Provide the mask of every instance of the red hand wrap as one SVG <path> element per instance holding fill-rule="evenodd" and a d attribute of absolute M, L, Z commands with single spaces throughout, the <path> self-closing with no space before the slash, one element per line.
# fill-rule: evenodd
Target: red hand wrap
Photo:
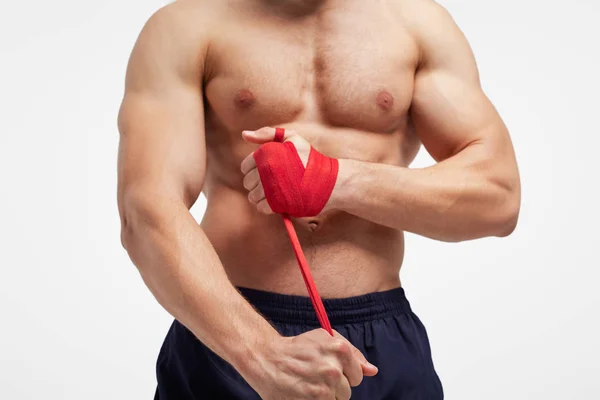
<path fill-rule="evenodd" d="M 338 172 L 338 160 L 327 157 L 311 148 L 307 165 L 305 169 L 294 145 L 290 142 L 284 143 L 271 143 L 263 144 L 254 154 L 255 159 L 267 201 L 274 212 L 281 213 L 309 295 L 321 326 L 333 337 L 333 331 L 321 298 L 318 292 L 289 215 L 301 217 L 318 215 L 328 201 L 336 181 Z M 282 142 L 284 137 L 284 129 L 276 128 L 275 142 Z"/>
<path fill-rule="evenodd" d="M 267 201 L 274 212 L 288 214 L 294 217 L 310 217 L 318 215 L 326 204 L 333 190 L 338 175 L 338 160 L 326 156 L 311 148 L 306 169 L 304 167 L 295 147 L 292 142 L 278 143 L 271 142 L 262 145 L 254 154 L 255 159 Z"/>

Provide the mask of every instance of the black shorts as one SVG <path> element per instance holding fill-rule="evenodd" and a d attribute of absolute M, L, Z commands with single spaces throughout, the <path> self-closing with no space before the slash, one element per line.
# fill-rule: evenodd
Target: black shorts
<path fill-rule="evenodd" d="M 345 337 L 365 355 L 367 359 L 380 369 L 376 377 L 365 377 L 360 385 L 352 389 L 352 400 L 443 400 L 443 390 L 433 365 L 429 343 L 424 325 L 412 311 L 402 288 L 342 299 L 323 299 L 332 327 Z M 230 399 L 257 400 L 261 399 L 232 366 L 205 346 L 179 322 L 175 321 L 170 329 L 160 352 L 157 365 L 158 385 L 155 400 Z M 243 288 L 238 288 L 244 297 L 285 336 L 294 336 L 319 327 L 312 305 L 308 297 L 284 295 Z"/>

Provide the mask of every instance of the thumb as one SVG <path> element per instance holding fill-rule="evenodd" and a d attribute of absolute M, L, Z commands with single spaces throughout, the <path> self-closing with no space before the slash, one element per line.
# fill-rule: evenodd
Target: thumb
<path fill-rule="evenodd" d="M 378 368 L 375 366 L 367 362 L 367 364 L 361 364 L 363 375 L 367 377 L 371 377 L 377 375 L 378 371 Z"/>
<path fill-rule="evenodd" d="M 361 365 L 363 373 L 363 375 L 368 377 L 375 376 L 378 372 L 378 368 L 374 365 L 370 363 L 360 351 L 354 347 L 353 348 L 353 352 L 354 356 L 358 359 Z"/>
<path fill-rule="evenodd" d="M 276 128 L 268 127 L 264 127 L 255 131 L 247 130 L 243 130 L 242 135 L 243 139 L 251 143 L 258 144 L 262 144 L 274 141 L 276 137 Z M 295 134 L 292 130 L 285 130 L 284 133 L 283 142 Z"/>
<path fill-rule="evenodd" d="M 362 371 L 364 376 L 370 377 L 375 376 L 378 372 L 378 368 L 367 360 L 360 350 L 350 343 L 351 351 L 354 357 L 358 360 L 361 365 Z M 336 331 L 334 331 L 334 336 L 346 339 L 340 334 Z"/>

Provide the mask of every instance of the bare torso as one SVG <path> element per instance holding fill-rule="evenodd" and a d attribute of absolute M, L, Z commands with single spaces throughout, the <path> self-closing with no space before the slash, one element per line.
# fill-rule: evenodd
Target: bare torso
<path fill-rule="evenodd" d="M 118 195 L 122 242 L 145 282 L 161 305 L 195 336 L 185 339 L 198 346 L 196 338 L 233 367 L 263 399 L 349 398 L 363 377 L 383 376 L 360 355 L 361 349 L 317 329 L 288 338 L 281 335 L 232 285 L 282 293 L 307 295 L 282 219 L 270 211 L 252 152 L 275 135 L 271 127 L 286 127 L 303 164 L 312 146 L 325 155 L 339 158 L 338 178 L 321 215 L 293 221 L 322 297 L 343 298 L 399 287 L 404 251 L 403 230 L 436 240 L 457 241 L 510 234 L 515 229 L 520 203 L 519 173 L 507 128 L 481 88 L 477 67 L 468 42 L 449 14 L 433 0 L 179 0 L 154 14 L 143 29 L 130 57 L 123 101 L 119 114 L 119 174 Z M 397 367 L 398 353 L 390 354 L 390 364 L 379 366 L 401 393 L 415 393 L 414 367 L 420 376 L 431 375 L 418 365 L 433 369 L 427 345 L 418 352 L 409 352 L 404 373 Z M 188 211 L 202 191 L 209 203 L 200 227 Z M 437 163 L 427 168 L 407 169 L 422 145 Z M 178 362 L 170 366 L 186 376 L 181 385 L 188 387 L 202 360 L 186 368 Z M 405 340 L 426 344 L 426 336 L 409 340 L 399 331 L 384 335 L 405 349 Z M 174 338 L 168 354 L 197 354 Z M 438 378 L 418 385 L 425 391 L 439 384 Z M 382 355 L 395 347 L 384 344 L 372 354 Z M 285 165 L 272 154 L 270 167 Z M 423 333 L 420 322 L 409 329 Z"/>
<path fill-rule="evenodd" d="M 209 203 L 201 225 L 217 252 L 233 285 L 285 293 L 306 295 L 305 288 L 280 216 L 264 216 L 247 200 L 247 192 L 242 185 L 241 160 L 258 147 L 242 141 L 241 131 L 270 126 L 291 127 L 304 137 L 318 150 L 330 156 L 408 167 L 421 147 L 408 113 L 411 104 L 415 71 L 418 63 L 418 50 L 408 31 L 402 25 L 399 7 L 393 2 L 340 1 L 327 3 L 327 7 L 297 1 L 297 12 L 285 13 L 270 1 L 238 0 L 218 7 L 218 21 L 211 33 L 204 71 L 207 171 L 203 191 Z M 320 291 L 324 297 L 344 297 L 393 288 L 400 285 L 399 274 L 404 252 L 403 233 L 342 212 L 332 211 L 313 218 L 295 219 L 296 229 Z"/>

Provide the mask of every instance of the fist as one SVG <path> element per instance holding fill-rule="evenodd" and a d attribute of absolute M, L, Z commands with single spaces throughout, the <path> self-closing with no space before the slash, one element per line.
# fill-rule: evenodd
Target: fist
<path fill-rule="evenodd" d="M 258 211 L 264 214 L 272 214 L 274 213 L 266 199 L 265 192 L 259 174 L 253 152 L 244 159 L 241 164 L 241 170 L 244 175 L 243 184 L 245 189 L 248 190 L 248 200 L 256 207 Z M 294 144 L 299 157 L 306 169 L 312 145 L 293 130 L 286 130 L 284 135 L 283 142 L 290 142 Z M 242 131 L 242 137 L 248 142 L 256 144 L 263 144 L 274 141 L 275 137 L 275 128 L 265 127 L 255 131 Z"/>
<path fill-rule="evenodd" d="M 359 385 L 364 377 L 370 377 L 376 375 L 378 371 L 376 367 L 368 362 L 362 353 L 336 331 L 333 338 L 324 329 L 318 329 L 293 337 L 282 338 L 263 354 L 263 361 L 257 374 L 251 374 L 249 382 L 264 400 L 276 400 L 280 399 L 295 400 L 349 400 L 351 395 L 351 388 Z"/>

